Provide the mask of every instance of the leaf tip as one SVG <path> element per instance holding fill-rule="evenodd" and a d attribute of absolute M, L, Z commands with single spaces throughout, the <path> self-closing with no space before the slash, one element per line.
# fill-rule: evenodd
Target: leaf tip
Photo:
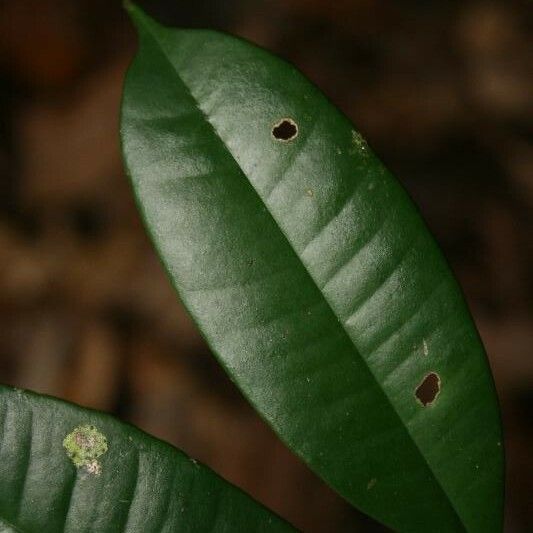
<path fill-rule="evenodd" d="M 140 8 L 137 4 L 130 0 L 123 0 L 122 4 L 123 7 L 130 17 L 135 26 L 139 29 L 142 26 L 147 26 L 151 24 L 155 24 L 155 21 Z"/>
<path fill-rule="evenodd" d="M 131 11 L 135 9 L 136 6 L 130 1 L 132 0 L 123 0 L 122 5 L 124 10 L 125 10 L 130 13 L 131 13 Z"/>

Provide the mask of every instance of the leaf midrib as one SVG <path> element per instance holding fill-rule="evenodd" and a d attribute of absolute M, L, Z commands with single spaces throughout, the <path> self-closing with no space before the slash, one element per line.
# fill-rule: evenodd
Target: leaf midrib
<path fill-rule="evenodd" d="M 347 338 L 355 353 L 364 363 L 377 388 L 381 393 L 399 421 L 401 427 L 406 433 L 431 475 L 440 491 L 444 494 L 444 499 L 462 527 L 466 531 L 464 524 L 453 502 L 446 492 L 439 479 L 433 470 L 417 442 L 410 432 L 407 425 L 403 420 L 393 403 L 383 388 L 366 360 L 360 353 L 357 347 L 347 331 L 342 321 L 310 272 L 267 204 L 249 179 L 235 156 L 211 120 L 209 116 L 202 108 L 199 101 L 195 96 L 166 52 L 165 47 L 152 30 L 151 25 L 146 23 L 142 14 L 134 19 L 140 23 L 157 46 L 162 56 L 169 65 L 186 91 L 190 96 L 197 110 L 209 125 L 215 136 L 221 143 L 239 170 L 242 176 L 252 187 L 266 211 L 272 219 L 292 252 L 296 257 L 309 278 L 326 303 L 328 308 L 338 323 L 343 333 Z M 296 159 L 297 154 L 290 159 Z"/>

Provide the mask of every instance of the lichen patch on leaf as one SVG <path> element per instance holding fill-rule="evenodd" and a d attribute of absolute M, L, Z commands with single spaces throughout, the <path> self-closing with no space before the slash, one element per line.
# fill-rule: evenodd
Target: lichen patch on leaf
<path fill-rule="evenodd" d="M 100 463 L 95 459 L 85 465 L 85 470 L 90 474 L 96 475 L 100 475 L 101 473 L 102 468 Z"/>
<path fill-rule="evenodd" d="M 92 425 L 79 425 L 63 439 L 63 445 L 69 458 L 77 468 L 82 468 L 88 473 L 94 475 L 100 475 L 101 471 L 101 466 L 97 459 L 108 451 L 107 437 Z"/>

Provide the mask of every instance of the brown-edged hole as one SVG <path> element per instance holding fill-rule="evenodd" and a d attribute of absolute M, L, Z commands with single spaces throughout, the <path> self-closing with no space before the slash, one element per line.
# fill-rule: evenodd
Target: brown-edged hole
<path fill-rule="evenodd" d="M 272 135 L 275 139 L 279 141 L 286 142 L 293 140 L 298 134 L 298 126 L 292 119 L 288 118 L 284 118 L 274 125 L 272 129 Z"/>
<path fill-rule="evenodd" d="M 429 405 L 434 402 L 440 391 L 440 377 L 434 372 L 432 372 L 425 376 L 425 377 L 415 390 L 415 395 L 419 402 L 425 407 Z"/>

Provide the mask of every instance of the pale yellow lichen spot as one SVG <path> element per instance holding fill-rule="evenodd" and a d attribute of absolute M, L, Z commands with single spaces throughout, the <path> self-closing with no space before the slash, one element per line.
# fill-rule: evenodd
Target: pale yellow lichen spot
<path fill-rule="evenodd" d="M 63 445 L 68 456 L 77 468 L 83 468 L 87 473 L 97 476 L 101 474 L 102 468 L 97 459 L 108 451 L 107 438 L 93 425 L 80 425 L 67 435 L 63 441 Z"/>

